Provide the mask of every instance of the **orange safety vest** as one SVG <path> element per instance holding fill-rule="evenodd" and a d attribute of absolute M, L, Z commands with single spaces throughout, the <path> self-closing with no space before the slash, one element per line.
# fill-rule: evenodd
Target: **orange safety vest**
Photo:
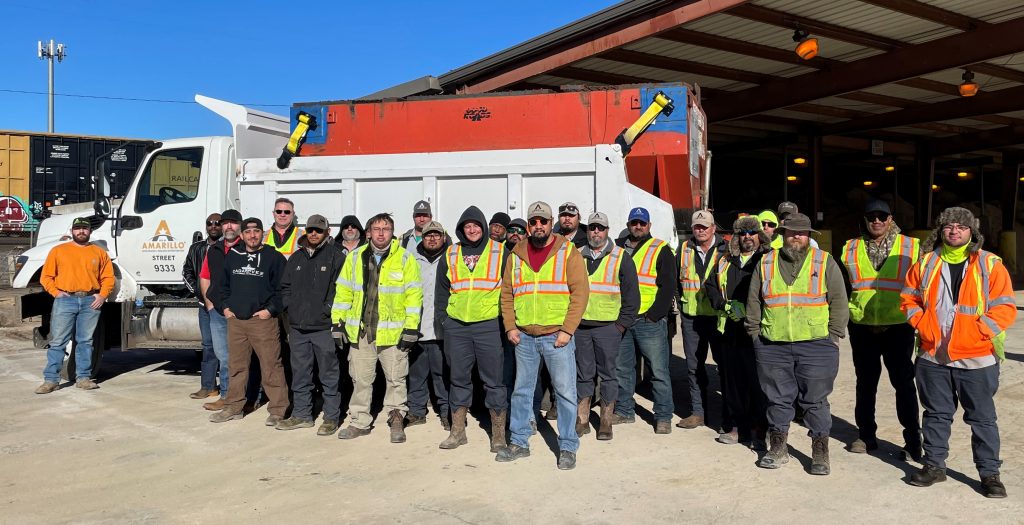
<path fill-rule="evenodd" d="M 284 240 L 282 246 L 274 245 L 273 226 L 264 235 L 263 243 L 270 246 L 287 258 L 298 249 L 298 241 L 300 237 L 298 234 L 298 226 L 294 227 L 289 237 Z"/>

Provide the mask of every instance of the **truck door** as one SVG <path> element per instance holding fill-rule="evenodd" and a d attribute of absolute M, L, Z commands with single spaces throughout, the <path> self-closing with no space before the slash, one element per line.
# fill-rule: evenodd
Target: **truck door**
<path fill-rule="evenodd" d="M 206 182 L 201 174 L 208 173 L 209 153 L 203 146 L 190 146 L 161 150 L 151 155 L 145 168 L 140 172 L 134 188 L 126 196 L 121 208 L 121 230 L 117 240 L 118 261 L 140 283 L 160 283 L 173 284 L 182 282 L 182 267 L 195 232 L 205 232 L 207 200 L 201 196 Z"/>

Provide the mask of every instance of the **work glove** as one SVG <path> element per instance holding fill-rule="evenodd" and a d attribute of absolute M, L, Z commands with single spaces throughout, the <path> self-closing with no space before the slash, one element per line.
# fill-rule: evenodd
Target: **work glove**
<path fill-rule="evenodd" d="M 745 305 L 741 302 L 737 300 L 731 300 L 727 305 L 726 310 L 731 320 L 736 322 L 741 321 L 745 318 Z"/>
<path fill-rule="evenodd" d="M 407 329 L 402 332 L 401 337 L 396 346 L 400 350 L 404 352 L 409 352 L 418 340 L 420 335 L 418 331 Z"/>
<path fill-rule="evenodd" d="M 349 344 L 348 337 L 342 322 L 331 327 L 332 334 L 340 341 L 341 345 L 345 345 Z"/>

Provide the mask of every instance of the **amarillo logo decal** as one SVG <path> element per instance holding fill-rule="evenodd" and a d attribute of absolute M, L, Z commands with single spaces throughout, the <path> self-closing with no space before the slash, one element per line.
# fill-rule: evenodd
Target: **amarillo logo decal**
<path fill-rule="evenodd" d="M 165 220 L 161 220 L 154 233 L 154 235 L 150 241 L 144 241 L 142 244 L 142 251 L 151 252 L 178 251 L 185 249 L 187 244 L 183 241 L 177 241 L 173 236 L 170 229 Z"/>

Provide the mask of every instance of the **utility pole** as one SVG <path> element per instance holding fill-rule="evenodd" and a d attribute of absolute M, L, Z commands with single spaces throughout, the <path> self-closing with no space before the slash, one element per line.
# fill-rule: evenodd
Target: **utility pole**
<path fill-rule="evenodd" d="M 61 62 L 65 56 L 65 47 L 63 43 L 56 44 L 52 38 L 46 47 L 43 41 L 38 41 L 37 52 L 39 59 L 48 60 L 49 81 L 48 98 L 48 127 L 47 132 L 54 133 L 54 59 L 56 58 L 58 62 Z"/>

